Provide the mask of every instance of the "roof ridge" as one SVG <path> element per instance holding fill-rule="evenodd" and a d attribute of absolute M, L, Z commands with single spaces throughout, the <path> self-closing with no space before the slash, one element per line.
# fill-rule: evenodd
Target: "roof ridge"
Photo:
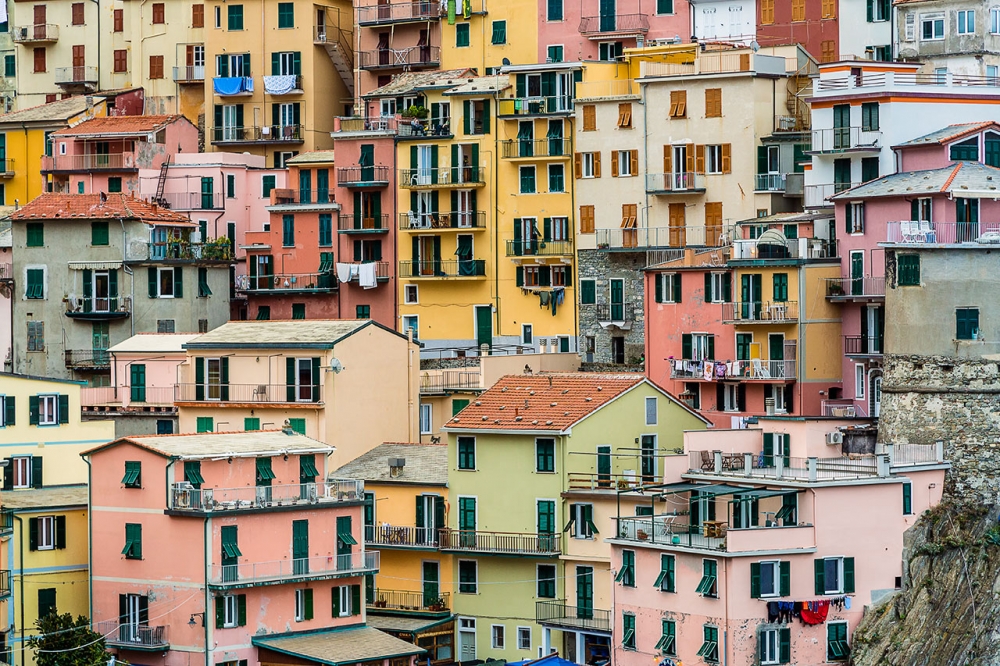
<path fill-rule="evenodd" d="M 962 167 L 963 162 L 958 162 L 954 167 L 951 173 L 945 181 L 941 187 L 940 192 L 947 192 L 949 187 L 957 176 Z"/>

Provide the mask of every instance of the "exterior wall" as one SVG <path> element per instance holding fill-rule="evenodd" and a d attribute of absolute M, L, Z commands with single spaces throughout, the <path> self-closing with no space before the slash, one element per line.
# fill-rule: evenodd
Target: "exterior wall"
<path fill-rule="evenodd" d="M 823 17 L 823 9 L 822 0 L 808 0 L 805 4 L 805 21 L 792 21 L 791 4 L 775 2 L 773 6 L 773 22 L 764 23 L 760 3 L 757 7 L 757 40 L 763 47 L 793 43 L 801 44 L 804 49 L 818 61 L 823 62 L 839 60 L 840 48 L 839 41 L 840 35 L 839 20 L 847 20 L 848 16 L 841 19 L 836 15 L 828 18 Z M 826 50 L 833 56 L 824 58 L 823 42 L 833 42 Z M 839 0 L 835 7 L 835 12 L 840 13 Z"/>
<path fill-rule="evenodd" d="M 506 57 L 511 63 L 522 64 L 546 61 L 543 56 L 538 59 L 540 26 L 536 20 L 525 20 L 526 13 L 535 11 L 536 3 L 524 1 L 500 4 L 479 0 L 471 0 L 472 13 L 467 21 L 462 19 L 461 3 L 458 3 L 458 15 L 454 24 L 445 19 L 440 25 L 441 37 L 441 70 L 473 67 L 481 75 L 487 74 L 487 68 L 500 66 Z M 457 47 L 456 24 L 469 23 L 470 43 L 469 47 Z M 506 21 L 506 44 L 492 44 L 493 25 L 495 21 Z M 453 107 L 452 121 L 458 117 Z"/>
<path fill-rule="evenodd" d="M 713 40 L 749 46 L 756 36 L 756 22 L 755 3 L 744 0 L 694 0 L 690 9 L 693 28 L 692 34 L 700 39 Z M 679 29 L 676 34 L 684 34 L 684 29 Z"/>
<path fill-rule="evenodd" d="M 366 25 L 356 25 L 357 40 L 356 55 L 360 66 L 357 76 L 362 96 L 386 83 L 386 78 L 411 70 L 400 63 L 410 63 L 413 70 L 427 70 L 442 69 L 442 30 L 439 4 L 412 8 L 406 2 L 387 3 L 391 9 L 375 10 L 376 2 L 360 2 L 356 7 L 358 21 L 365 21 Z M 429 13 L 428 20 L 396 23 L 388 19 L 395 17 L 418 17 Z M 374 25 L 368 23 L 380 15 L 388 16 L 384 23 Z M 420 51 L 422 35 L 426 38 L 425 44 L 431 48 Z M 461 3 L 457 10 L 461 17 Z M 385 42 L 381 41 L 384 36 L 389 37 Z M 384 50 L 390 49 L 387 58 Z M 492 33 L 486 32 L 486 40 Z M 479 36 L 474 30 L 471 35 Z"/>
<path fill-rule="evenodd" d="M 3 289 L 0 293 L 0 357 L 3 363 L 2 371 L 9 371 L 12 360 L 12 302 L 9 289 Z M 6 280 L 12 279 L 12 253 L 10 247 L 0 246 L 0 271 L 6 271 Z M 9 281 L 3 284 L 10 285 Z"/>
<path fill-rule="evenodd" d="M 580 346 L 586 360 L 590 361 L 591 342 L 587 338 L 593 338 L 593 362 L 604 363 L 615 363 L 612 351 L 611 337 L 624 337 L 624 362 L 630 364 L 641 363 L 645 358 L 645 344 L 644 276 L 641 271 L 645 264 L 645 255 L 637 253 L 614 253 L 580 249 L 577 256 L 580 279 L 594 279 L 598 303 L 605 305 L 610 304 L 610 279 L 624 279 L 624 303 L 633 310 L 629 328 L 611 325 L 606 328 L 600 324 L 598 309 L 595 305 L 579 304 L 580 333 L 581 339 Z"/>
<path fill-rule="evenodd" d="M 838 59 L 849 57 L 875 59 L 875 51 L 868 51 L 874 47 L 886 47 L 892 55 L 894 41 L 890 14 L 881 20 L 868 19 L 867 1 L 861 0 L 838 0 L 838 18 L 837 23 L 839 28 L 838 41 L 839 48 Z"/>
<path fill-rule="evenodd" d="M 923 3 L 913 6 L 902 5 L 896 8 L 894 35 L 898 57 L 922 61 L 924 72 L 932 73 L 936 68 L 945 68 L 951 73 L 978 77 L 993 76 L 986 68 L 1000 66 L 1000 36 L 990 32 L 989 25 L 990 18 L 989 7 L 966 0 L 951 0 L 946 2 L 940 1 L 929 3 Z M 924 15 L 941 14 L 945 20 L 944 39 L 922 40 L 920 21 Z M 959 34 L 957 16 L 959 10 L 971 10 L 975 12 L 975 29 L 968 34 Z M 909 15 L 915 16 L 913 39 L 909 39 L 905 27 Z"/>

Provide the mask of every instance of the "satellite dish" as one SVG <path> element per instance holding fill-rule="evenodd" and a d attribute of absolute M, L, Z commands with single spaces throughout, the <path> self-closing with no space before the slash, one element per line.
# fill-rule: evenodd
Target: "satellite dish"
<path fill-rule="evenodd" d="M 750 47 L 755 53 L 759 51 L 760 47 L 759 43 L 755 40 L 751 42 Z"/>
<path fill-rule="evenodd" d="M 505 66 L 510 66 L 511 64 L 509 58 L 504 57 L 502 60 L 502 65 Z"/>

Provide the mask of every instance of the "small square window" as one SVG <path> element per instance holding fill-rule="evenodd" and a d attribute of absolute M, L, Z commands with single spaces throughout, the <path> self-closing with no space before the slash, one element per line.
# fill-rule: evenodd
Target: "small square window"
<path fill-rule="evenodd" d="M 127 488 L 141 488 L 142 479 L 141 478 L 141 461 L 125 461 L 125 473 L 121 483 Z"/>
<path fill-rule="evenodd" d="M 459 23 L 455 25 L 456 33 L 456 47 L 460 48 L 470 46 L 470 23 Z"/>
<path fill-rule="evenodd" d="M 478 569 L 476 561 L 468 560 L 460 560 L 458 564 L 459 574 L 459 592 L 466 594 L 476 594 L 478 590 Z"/>
<path fill-rule="evenodd" d="M 505 649 L 505 625 L 491 625 L 491 644 L 493 649 L 501 650 Z"/>
<path fill-rule="evenodd" d="M 956 308 L 956 338 L 960 340 L 975 340 L 979 339 L 979 308 Z"/>
<path fill-rule="evenodd" d="M 419 304 L 418 291 L 418 285 L 404 285 L 404 304 Z"/>

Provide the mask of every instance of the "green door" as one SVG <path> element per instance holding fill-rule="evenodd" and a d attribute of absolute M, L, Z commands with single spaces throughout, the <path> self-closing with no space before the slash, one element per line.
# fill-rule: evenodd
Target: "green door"
<path fill-rule="evenodd" d="M 484 345 L 491 346 L 492 342 L 492 308 L 489 306 L 476 306 L 476 311 L 475 315 L 476 323 L 476 335 L 477 345 Z"/>
<path fill-rule="evenodd" d="M 356 542 L 353 536 L 352 524 L 352 520 L 351 516 L 339 516 L 336 521 L 337 539 L 337 570 L 352 569 L 352 560 L 353 546 Z"/>
<path fill-rule="evenodd" d="M 292 545 L 293 573 L 297 575 L 302 575 L 308 573 L 309 542 L 308 535 L 308 520 L 295 520 L 292 524 Z"/>
<path fill-rule="evenodd" d="M 146 402 L 146 380 L 145 365 L 133 363 L 130 367 L 130 400 L 134 402 Z"/>
<path fill-rule="evenodd" d="M 359 162 L 360 168 L 360 182 L 370 182 L 374 180 L 374 144 L 361 144 Z"/>
<path fill-rule="evenodd" d="M 851 291 L 852 295 L 863 295 L 864 256 L 863 253 L 859 252 L 851 252 Z"/>
<path fill-rule="evenodd" d="M 849 104 L 842 104 L 833 106 L 834 117 L 833 120 L 833 149 L 844 149 L 850 147 L 850 112 L 851 108 Z"/>
<path fill-rule="evenodd" d="M 459 499 L 459 528 L 461 535 L 461 543 L 463 546 L 470 547 L 474 546 L 476 542 L 476 498 L 463 497 Z"/>
<path fill-rule="evenodd" d="M 979 199 L 960 198 L 956 198 L 956 218 L 957 224 L 955 241 L 959 243 L 975 241 L 979 236 L 978 222 L 979 204 Z M 939 238 L 937 242 L 947 242 Z"/>
<path fill-rule="evenodd" d="M 656 439 L 654 435 L 643 435 L 641 439 L 641 474 L 643 483 L 651 483 L 655 481 L 656 469 Z"/>
<path fill-rule="evenodd" d="M 768 338 L 769 342 L 769 360 L 774 361 L 783 361 L 783 352 L 784 336 L 781 334 L 769 334 Z"/>
<path fill-rule="evenodd" d="M 210 177 L 201 177 L 201 208 L 204 209 L 209 210 L 213 209 L 214 191 L 214 178 Z"/>
<path fill-rule="evenodd" d="M 611 474 L 612 470 L 611 449 L 610 445 L 597 446 L 597 460 L 598 486 L 602 488 L 607 488 L 611 487 Z"/>
<path fill-rule="evenodd" d="M 624 321 L 624 279 L 610 279 L 610 313 L 612 321 Z"/>
<path fill-rule="evenodd" d="M 762 279 L 762 274 L 743 274 L 741 277 L 741 307 L 740 318 L 758 320 L 760 319 L 762 305 L 761 301 Z"/>
<path fill-rule="evenodd" d="M 439 589 L 439 566 L 438 562 L 432 562 L 424 561 L 422 567 L 422 575 L 423 607 L 434 606 L 440 596 Z"/>
<path fill-rule="evenodd" d="M 92 322 L 92 344 L 93 362 L 95 366 L 103 366 L 109 363 L 109 358 L 107 350 L 109 346 L 109 322 Z"/>
<path fill-rule="evenodd" d="M 221 561 L 222 567 L 222 577 L 224 582 L 234 582 L 238 580 L 238 558 L 240 554 L 238 547 L 238 526 L 222 526 L 221 531 L 222 553 Z"/>
<path fill-rule="evenodd" d="M 1000 140 L 987 138 L 985 141 L 985 150 L 984 159 L 986 165 L 994 167 L 1000 167 Z"/>
<path fill-rule="evenodd" d="M 555 516 L 555 505 L 554 501 L 548 500 L 537 501 L 537 526 L 539 546 L 539 550 L 547 552 L 554 550 Z"/>
<path fill-rule="evenodd" d="M 518 157 L 533 157 L 533 141 L 534 121 L 528 121 L 519 123 L 518 132 Z"/>
<path fill-rule="evenodd" d="M 593 568 L 588 566 L 576 566 L 576 573 L 577 597 L 577 617 L 580 619 L 591 619 L 593 616 Z"/>
<path fill-rule="evenodd" d="M 615 6 L 615 0 L 600 0 L 599 6 L 600 20 L 600 32 L 610 32 L 615 31 L 616 27 Z"/>
<path fill-rule="evenodd" d="M 834 191 L 839 192 L 851 187 L 852 178 L 851 167 L 851 159 L 838 159 L 834 161 Z"/>

